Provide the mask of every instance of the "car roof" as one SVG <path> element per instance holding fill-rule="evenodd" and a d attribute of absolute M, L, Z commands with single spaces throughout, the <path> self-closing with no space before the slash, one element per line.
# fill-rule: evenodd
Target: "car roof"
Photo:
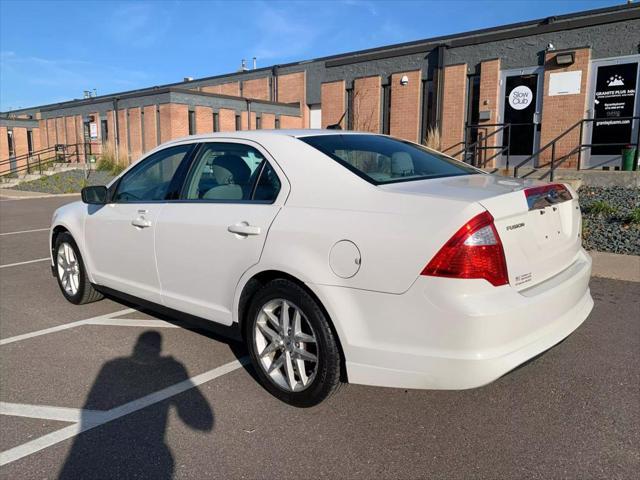
<path fill-rule="evenodd" d="M 311 136 L 344 134 L 347 135 L 357 134 L 378 135 L 368 132 L 351 131 L 330 129 L 277 129 L 273 130 L 261 129 L 259 130 L 253 130 L 233 131 L 209 133 L 188 136 L 169 141 L 165 145 L 176 143 L 181 143 L 187 141 L 199 141 L 212 140 L 220 138 L 230 138 L 250 140 L 263 140 L 266 138 L 276 138 L 284 136 L 296 138 L 301 138 Z"/>

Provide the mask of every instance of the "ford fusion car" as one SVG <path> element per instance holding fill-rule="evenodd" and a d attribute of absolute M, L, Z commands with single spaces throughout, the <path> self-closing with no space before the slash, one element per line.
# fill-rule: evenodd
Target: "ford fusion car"
<path fill-rule="evenodd" d="M 50 237 L 52 269 L 65 298 L 76 305 L 94 301 L 106 294 L 118 295 L 214 326 L 245 341 L 257 375 L 267 391 L 295 406 L 317 405 L 343 382 L 404 388 L 463 389 L 483 386 L 561 341 L 583 322 L 594 305 L 588 287 L 592 261 L 581 246 L 581 217 L 576 194 L 569 186 L 490 175 L 424 147 L 388 136 L 330 130 L 281 130 L 207 134 L 164 143 L 125 171 L 108 186 L 84 188 L 81 201 L 58 208 L 53 217 Z"/>

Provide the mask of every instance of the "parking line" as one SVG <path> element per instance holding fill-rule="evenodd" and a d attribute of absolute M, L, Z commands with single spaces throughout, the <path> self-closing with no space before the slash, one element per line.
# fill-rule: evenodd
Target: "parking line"
<path fill-rule="evenodd" d="M 20 234 L 31 233 L 36 232 L 47 231 L 50 229 L 48 228 L 43 228 L 39 229 L 36 229 L 19 231 L 0 233 L 0 236 L 15 235 Z"/>
<path fill-rule="evenodd" d="M 15 416 L 31 418 L 70 422 L 77 423 L 85 416 L 93 414 L 102 414 L 105 412 L 72 408 L 41 405 L 33 405 L 4 402 L 0 402 L 0 415 Z"/>
<path fill-rule="evenodd" d="M 90 414 L 83 418 L 83 422 L 65 427 L 23 444 L 0 453 L 0 467 L 49 447 L 89 430 L 155 404 L 234 371 L 249 363 L 249 358 L 245 356 L 213 369 L 143 397 L 107 411 L 99 412 L 95 419 Z"/>
<path fill-rule="evenodd" d="M 5 268 L 18 266 L 23 265 L 40 262 L 47 261 L 51 261 L 50 257 L 45 257 L 47 258 L 44 258 L 14 263 L 10 264 L 0 265 L 0 268 Z"/>
<path fill-rule="evenodd" d="M 174 324 L 163 320 L 151 319 L 134 319 L 112 318 L 98 318 L 84 321 L 85 325 L 119 326 L 130 327 L 164 328 L 180 328 L 180 326 Z"/>
<path fill-rule="evenodd" d="M 123 315 L 135 312 L 135 309 L 128 308 L 118 311 L 90 318 L 56 326 L 41 330 L 19 335 L 0 340 L 0 346 L 31 338 L 72 328 L 82 325 L 90 324 L 92 322 L 98 321 L 110 318 L 113 316 Z"/>

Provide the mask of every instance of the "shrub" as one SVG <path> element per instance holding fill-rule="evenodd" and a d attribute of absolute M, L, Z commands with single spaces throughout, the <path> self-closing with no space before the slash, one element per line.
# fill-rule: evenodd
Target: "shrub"
<path fill-rule="evenodd" d="M 97 170 L 102 171 L 108 171 L 115 175 L 117 175 L 123 171 L 128 165 L 128 158 L 120 150 L 117 156 L 114 148 L 109 144 L 103 145 L 102 153 L 97 164 Z"/>
<path fill-rule="evenodd" d="M 427 134 L 423 144 L 427 147 L 434 150 L 439 151 L 441 147 L 441 137 L 439 129 L 436 127 L 430 127 L 427 132 Z"/>

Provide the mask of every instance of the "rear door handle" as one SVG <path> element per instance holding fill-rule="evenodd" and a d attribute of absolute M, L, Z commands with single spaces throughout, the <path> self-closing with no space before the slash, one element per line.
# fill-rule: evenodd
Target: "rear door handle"
<path fill-rule="evenodd" d="M 151 221 L 146 219 L 142 216 L 140 216 L 130 222 L 132 225 L 139 228 L 146 228 L 151 226 L 152 225 Z"/>
<path fill-rule="evenodd" d="M 228 226 L 228 231 L 235 234 L 244 236 L 255 235 L 259 235 L 261 232 L 261 228 L 256 226 L 250 226 L 247 222 L 243 222 L 238 224 Z"/>

